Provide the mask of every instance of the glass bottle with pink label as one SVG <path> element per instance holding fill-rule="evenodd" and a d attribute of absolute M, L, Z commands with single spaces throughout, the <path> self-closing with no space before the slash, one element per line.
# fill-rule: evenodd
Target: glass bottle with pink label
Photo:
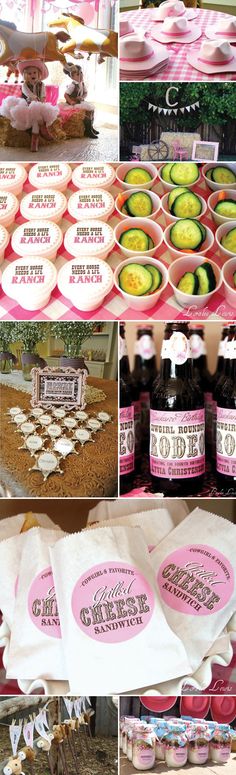
<path fill-rule="evenodd" d="M 141 404 L 141 445 L 143 450 L 148 450 L 149 444 L 149 430 L 150 408 L 150 395 L 153 383 L 157 375 L 156 353 L 153 335 L 153 326 L 148 324 L 138 325 L 137 333 L 137 337 L 135 345 L 135 357 L 134 368 L 132 373 L 133 383 L 138 387 L 139 397 Z"/>
<path fill-rule="evenodd" d="M 134 419 L 135 441 L 135 470 L 139 468 L 141 460 L 141 405 L 138 387 L 132 378 L 130 370 L 129 359 L 126 341 L 125 330 L 125 323 L 121 321 L 120 326 L 119 350 L 120 376 L 126 384 L 127 383 L 130 389 L 132 402 L 134 409 Z"/>
<path fill-rule="evenodd" d="M 133 735 L 132 763 L 136 770 L 144 771 L 152 769 L 155 763 L 155 736 L 152 730 L 145 729 L 145 731 L 137 730 Z"/>
<path fill-rule="evenodd" d="M 204 336 L 204 329 L 202 325 L 198 323 L 191 323 L 189 330 L 190 343 L 193 366 L 193 376 L 199 385 L 204 395 L 205 416 L 206 432 L 206 445 L 211 449 L 212 439 L 212 405 L 213 375 L 208 371 L 207 362 L 206 346 Z"/>
<path fill-rule="evenodd" d="M 175 725 L 172 728 L 170 724 L 169 731 L 165 737 L 165 762 L 168 767 L 175 768 L 181 768 L 186 764 L 188 755 L 188 750 L 187 739 L 184 727 Z"/>
<path fill-rule="evenodd" d="M 236 494 L 236 333 L 234 329 L 234 335 L 227 345 L 227 350 L 229 361 L 229 372 L 222 386 L 221 390 L 218 390 L 217 396 L 216 423 L 216 467 L 218 484 L 225 494 L 232 496 Z"/>
<path fill-rule="evenodd" d="M 215 460 L 216 458 L 216 426 L 217 404 L 218 393 L 220 394 L 222 386 L 229 373 L 230 364 L 230 360 L 228 357 L 228 346 L 234 334 L 234 325 L 228 325 L 223 328 L 222 340 L 219 347 L 219 351 L 217 367 L 214 379 L 212 398 L 212 455 Z"/>
<path fill-rule="evenodd" d="M 187 323 L 168 323 L 165 331 L 161 354 L 161 366 L 160 377 L 154 382 L 151 397 L 150 422 L 150 469 L 154 490 L 169 495 L 190 495 L 201 491 L 204 479 L 205 465 L 205 415 L 203 394 L 199 386 L 192 377 L 192 367 L 188 327 Z"/>
<path fill-rule="evenodd" d="M 132 402 L 132 395 L 130 386 L 120 376 L 120 394 L 119 417 L 119 472 L 120 494 L 124 494 L 130 491 L 132 488 L 134 476 L 135 464 L 135 440 L 134 417 L 134 406 Z"/>
<path fill-rule="evenodd" d="M 231 737 L 229 725 L 219 724 L 217 728 L 214 731 L 212 739 L 210 743 L 210 759 L 216 763 L 223 764 L 227 762 L 230 757 L 231 751 Z"/>

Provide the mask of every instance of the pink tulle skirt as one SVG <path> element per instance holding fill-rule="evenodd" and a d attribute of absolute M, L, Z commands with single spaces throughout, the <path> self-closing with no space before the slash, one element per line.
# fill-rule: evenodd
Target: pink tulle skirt
<path fill-rule="evenodd" d="M 3 101 L 0 107 L 0 115 L 6 118 L 10 121 L 12 127 L 18 130 L 24 131 L 30 129 L 35 133 L 38 134 L 40 125 L 44 122 L 48 127 L 53 123 L 59 114 L 59 110 L 58 106 L 54 106 L 49 103 L 44 103 L 33 101 L 28 105 L 25 99 L 19 97 L 7 96 Z"/>

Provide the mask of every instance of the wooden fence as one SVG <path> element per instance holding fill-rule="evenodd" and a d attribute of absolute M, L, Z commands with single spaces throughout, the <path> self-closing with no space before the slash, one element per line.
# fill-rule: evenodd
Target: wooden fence
<path fill-rule="evenodd" d="M 178 119 L 170 117 L 166 121 L 161 123 L 153 116 L 149 123 L 139 124 L 128 123 L 120 127 L 120 159 L 128 159 L 132 149 L 132 145 L 138 146 L 148 144 L 153 141 L 158 141 L 162 132 L 167 131 L 179 132 L 179 124 Z M 224 125 L 210 125 L 201 123 L 199 126 L 194 128 L 194 131 L 199 133 L 203 141 L 215 142 L 219 142 L 219 152 L 221 156 L 228 157 L 236 156 L 236 121 L 233 120 Z"/>

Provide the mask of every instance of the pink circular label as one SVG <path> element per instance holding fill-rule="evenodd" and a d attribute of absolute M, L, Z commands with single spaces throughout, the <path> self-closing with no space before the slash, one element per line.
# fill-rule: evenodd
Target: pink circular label
<path fill-rule="evenodd" d="M 128 640 L 138 635 L 147 625 L 152 617 L 154 606 L 154 594 L 151 587 L 143 575 L 135 567 L 123 562 L 102 563 L 94 566 L 80 577 L 75 586 L 72 596 L 72 609 L 75 620 L 84 633 L 93 639 L 106 643 L 117 643 Z"/>
<path fill-rule="evenodd" d="M 157 579 L 162 599 L 171 608 L 185 614 L 196 615 L 206 615 L 213 614 L 222 609 L 226 605 L 234 590 L 234 574 L 232 566 L 226 557 L 213 547 L 205 545 L 197 544 L 179 548 L 166 557 L 159 569 Z"/>
<path fill-rule="evenodd" d="M 31 585 L 28 597 L 28 609 L 31 620 L 38 629 L 46 635 L 50 637 L 61 638 L 61 633 L 59 616 L 52 571 L 51 567 L 49 566 L 37 575 Z"/>

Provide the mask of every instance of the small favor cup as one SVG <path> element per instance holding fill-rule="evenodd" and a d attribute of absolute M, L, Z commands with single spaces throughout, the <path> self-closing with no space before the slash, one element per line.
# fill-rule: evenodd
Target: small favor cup
<path fill-rule="evenodd" d="M 19 208 L 19 203 L 17 197 L 12 193 L 4 190 L 0 190 L 0 224 L 6 228 L 8 228 L 14 221 Z"/>
<path fill-rule="evenodd" d="M 99 188 L 108 189 L 114 182 L 117 174 L 111 164 L 99 162 L 91 163 L 87 162 L 76 166 L 73 170 L 72 175 L 72 181 L 76 188 Z"/>
<path fill-rule="evenodd" d="M 236 229 L 236 220 L 232 220 L 224 223 L 220 226 L 217 229 L 215 235 L 216 242 L 219 249 L 220 255 L 224 262 L 236 255 L 235 252 L 229 250 L 224 247 L 221 243 L 222 238 L 230 231 L 233 229 Z"/>
<path fill-rule="evenodd" d="M 168 275 L 169 283 L 173 289 L 175 298 L 178 304 L 182 307 L 191 307 L 202 308 L 206 306 L 214 295 L 219 289 L 222 283 L 222 277 L 221 270 L 216 263 L 211 260 L 206 256 L 195 254 L 188 255 L 187 254 L 179 258 L 170 265 L 168 271 Z M 216 286 L 214 290 L 204 295 L 190 294 L 186 294 L 177 288 L 178 283 L 186 272 L 194 272 L 196 268 L 205 262 L 210 264 L 214 273 L 216 281 Z"/>
<path fill-rule="evenodd" d="M 148 257 L 153 256 L 162 243 L 163 239 L 163 232 L 161 227 L 154 221 L 144 218 L 127 217 L 126 219 L 119 222 L 114 229 L 115 240 L 122 253 L 128 257 L 133 256 L 140 256 L 140 251 L 130 250 L 120 244 L 120 236 L 126 231 L 137 228 L 142 230 L 154 241 L 154 247 L 142 252 Z"/>
<path fill-rule="evenodd" d="M 65 162 L 38 162 L 29 170 L 29 180 L 32 186 L 35 188 L 43 189 L 49 187 L 64 192 L 67 188 L 72 176 L 72 171 L 70 165 Z"/>
<path fill-rule="evenodd" d="M 83 254 L 83 257 L 89 259 L 93 257 L 96 258 L 106 259 L 108 255 L 114 246 L 115 242 L 113 230 L 109 225 L 101 221 L 93 219 L 95 220 L 87 220 L 78 222 L 69 227 L 64 236 L 64 244 L 65 248 L 71 256 L 79 257 Z"/>
<path fill-rule="evenodd" d="M 205 182 L 208 187 L 213 191 L 218 191 L 222 189 L 225 190 L 236 189 L 236 182 L 227 184 L 217 183 L 206 176 L 206 173 L 211 169 L 222 166 L 232 170 L 236 174 L 236 163 L 229 163 L 219 162 L 215 163 L 215 164 L 211 162 L 203 165 L 202 170 L 202 174 Z"/>
<path fill-rule="evenodd" d="M 22 216 L 27 220 L 44 219 L 58 223 L 62 220 L 63 215 L 67 208 L 67 200 L 64 194 L 59 191 L 52 189 L 47 188 L 36 191 L 35 190 L 24 196 L 20 203 L 20 211 Z"/>
<path fill-rule="evenodd" d="M 20 258 L 10 263 L 4 270 L 2 276 L 2 288 L 5 294 L 16 301 L 24 310 L 35 311 L 46 306 L 49 301 L 52 291 L 56 284 L 57 272 L 55 267 L 52 262 L 39 256 L 30 256 L 27 258 Z"/>
<path fill-rule="evenodd" d="M 16 196 L 22 192 L 23 186 L 27 178 L 27 172 L 22 164 L 18 163 L 9 162 L 3 163 L 3 161 L 0 165 L 0 190 L 5 191 L 12 192 Z"/>
<path fill-rule="evenodd" d="M 128 258 L 117 266 L 114 273 L 114 283 L 118 291 L 123 297 L 127 304 L 127 306 L 140 312 L 147 311 L 155 306 L 159 300 L 168 283 L 168 273 L 166 268 L 161 262 L 153 258 L 147 259 L 146 255 L 136 258 Z M 159 288 L 150 295 L 136 296 L 125 292 L 119 285 L 119 275 L 123 267 L 133 263 L 144 265 L 149 264 L 158 269 L 162 275 L 162 282 Z"/>
<path fill-rule="evenodd" d="M 157 177 L 157 167 L 153 163 L 143 162 L 138 162 L 133 162 L 123 163 L 119 165 L 116 171 L 117 180 L 121 185 L 123 189 L 128 189 L 133 190 L 138 188 L 141 189 L 151 189 L 155 184 Z M 146 170 L 151 176 L 151 180 L 141 184 L 139 183 L 132 184 L 125 182 L 124 178 L 129 171 L 136 168 Z"/>
<path fill-rule="evenodd" d="M 162 164 L 158 167 L 157 173 L 160 181 L 161 181 L 164 191 L 169 192 L 177 187 L 177 184 L 172 183 L 165 181 L 162 177 L 162 170 L 166 165 L 167 164 L 171 165 L 171 162 L 167 162 Z M 186 184 L 184 183 L 180 186 L 190 189 L 194 188 L 195 185 L 197 185 L 200 179 L 201 175 L 200 169 L 199 167 L 199 172 L 198 179 L 192 183 L 190 184 Z M 175 163 L 173 160 L 172 164 L 174 165 Z"/>
<path fill-rule="evenodd" d="M 63 241 L 63 235 L 61 229 L 57 224 L 47 220 L 38 220 L 29 221 L 22 224 L 16 228 L 12 235 L 12 248 L 15 253 L 26 257 L 35 255 L 36 256 L 40 255 L 52 261 L 56 259 L 57 253 Z"/>
<path fill-rule="evenodd" d="M 57 282 L 60 293 L 71 301 L 74 307 L 82 311 L 88 312 L 96 309 L 103 304 L 105 298 L 113 287 L 113 272 L 109 265 L 103 260 L 99 258 L 91 258 L 88 263 L 87 256 L 73 259 L 65 263 L 63 267 L 59 270 Z"/>
<path fill-rule="evenodd" d="M 4 226 L 0 225 L 0 265 L 3 261 L 6 248 L 7 247 L 10 240 L 10 236 L 8 232 Z"/>
<path fill-rule="evenodd" d="M 115 206 L 117 211 L 122 219 L 130 217 L 128 214 L 122 213 L 121 209 L 120 209 L 128 198 L 133 194 L 143 192 L 140 188 L 124 191 L 117 196 L 115 202 Z M 152 201 L 153 208 L 152 213 L 148 216 L 144 216 L 150 219 L 156 219 L 160 211 L 161 203 L 159 196 L 155 193 L 149 189 L 148 194 Z"/>
<path fill-rule="evenodd" d="M 171 225 L 167 226 L 164 232 L 163 238 L 167 248 L 168 248 L 170 255 L 172 261 L 176 259 L 181 257 L 182 254 L 187 255 L 188 251 L 183 249 L 182 251 L 175 248 L 172 244 L 170 240 L 170 231 L 173 224 L 169 224 Z M 214 244 L 214 235 L 212 231 L 206 226 L 206 238 L 201 246 L 201 250 L 196 251 L 196 255 L 202 256 L 212 248 Z M 189 255 L 192 255 L 191 250 Z"/>
<path fill-rule="evenodd" d="M 230 306 L 234 309 L 236 309 L 236 286 L 234 283 L 234 275 L 236 272 L 236 256 L 228 260 L 224 265 L 222 269 L 222 274 L 224 290 L 226 300 Z"/>
<path fill-rule="evenodd" d="M 216 191 L 211 194 L 208 199 L 208 207 L 211 214 L 213 220 L 218 227 L 224 223 L 232 223 L 233 219 L 222 215 L 215 211 L 214 209 L 218 202 L 223 201 L 226 199 L 230 199 L 236 202 L 236 190 L 231 189 L 224 191 L 223 185 L 221 191 Z M 225 193 L 224 197 L 220 196 Z"/>
<path fill-rule="evenodd" d="M 170 211 L 168 206 L 168 202 L 169 192 L 168 192 L 162 197 L 161 202 L 161 207 L 165 217 L 166 224 L 168 225 L 173 223 L 179 220 L 180 218 L 173 215 Z M 202 211 L 199 216 L 194 216 L 194 220 L 201 220 L 205 214 L 207 210 L 207 204 L 205 200 L 201 196 L 197 195 L 201 202 L 202 206 Z"/>
<path fill-rule="evenodd" d="M 113 212 L 115 205 L 113 196 L 107 190 L 98 188 L 92 189 L 91 187 L 86 189 L 81 189 L 71 195 L 68 201 L 68 212 L 74 219 L 76 221 L 94 218 L 105 221 L 106 223 Z"/>

